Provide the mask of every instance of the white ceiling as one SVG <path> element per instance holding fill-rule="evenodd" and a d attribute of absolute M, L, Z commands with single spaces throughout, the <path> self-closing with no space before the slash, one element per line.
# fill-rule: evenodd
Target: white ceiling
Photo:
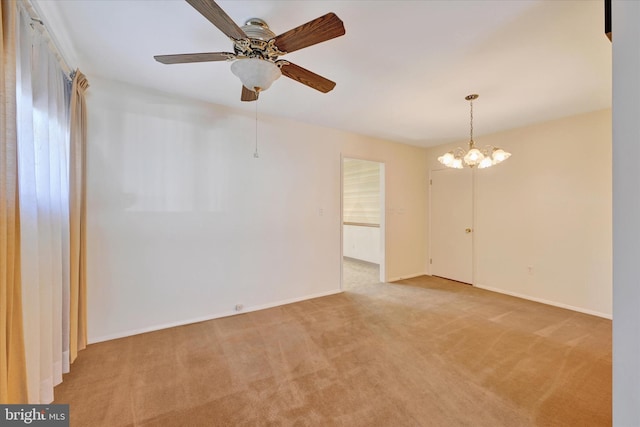
<path fill-rule="evenodd" d="M 288 54 L 285 59 L 337 82 L 336 88 L 326 95 L 284 77 L 261 95 L 258 108 L 264 113 L 415 145 L 431 146 L 468 137 L 469 107 L 463 96 L 475 92 L 481 95 L 475 103 L 475 136 L 543 121 L 611 107 L 611 44 L 604 34 L 604 10 L 602 0 L 563 1 L 559 0 L 384 1 L 380 0 L 328 1 L 221 1 L 217 2 L 240 27 L 250 17 L 264 18 L 276 35 L 332 11 L 343 20 L 347 35 Z M 157 54 L 232 51 L 231 41 L 184 0 L 118 0 L 35 0 L 35 5 L 70 65 L 81 69 L 88 77 L 99 76 L 228 106 L 253 111 L 253 104 L 240 102 L 241 85 L 226 62 L 163 65 L 152 59 Z"/>

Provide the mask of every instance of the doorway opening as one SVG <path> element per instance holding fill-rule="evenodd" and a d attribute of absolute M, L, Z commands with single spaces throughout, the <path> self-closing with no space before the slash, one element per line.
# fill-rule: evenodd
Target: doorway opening
<path fill-rule="evenodd" d="M 352 289 L 358 286 L 385 281 L 385 226 L 384 163 L 354 158 L 343 157 L 342 162 L 342 220 L 341 224 L 342 244 L 342 290 Z"/>

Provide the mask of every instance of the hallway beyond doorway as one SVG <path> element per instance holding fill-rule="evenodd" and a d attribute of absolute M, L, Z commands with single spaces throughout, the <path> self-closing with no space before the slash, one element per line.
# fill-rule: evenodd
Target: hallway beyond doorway
<path fill-rule="evenodd" d="M 376 283 L 380 283 L 379 265 L 372 263 L 348 257 L 343 257 L 343 289 L 346 290 L 352 289 L 362 285 L 366 285 Z"/>

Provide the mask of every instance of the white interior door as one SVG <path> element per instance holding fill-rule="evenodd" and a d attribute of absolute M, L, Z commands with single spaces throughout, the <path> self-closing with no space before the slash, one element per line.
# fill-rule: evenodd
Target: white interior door
<path fill-rule="evenodd" d="M 430 252 L 431 274 L 442 277 L 466 283 L 472 283 L 473 273 L 472 249 L 473 245 L 473 230 L 472 171 L 468 169 L 446 169 L 432 171 L 431 175 L 430 224 Z"/>

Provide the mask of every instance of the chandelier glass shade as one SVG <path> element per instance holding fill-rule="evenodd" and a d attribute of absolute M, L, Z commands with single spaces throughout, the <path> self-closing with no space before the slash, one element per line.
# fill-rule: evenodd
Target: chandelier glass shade
<path fill-rule="evenodd" d="M 464 98 L 470 102 L 470 138 L 467 150 L 459 147 L 438 157 L 438 161 L 445 166 L 450 168 L 461 169 L 467 166 L 472 168 L 477 167 L 480 169 L 487 168 L 502 162 L 510 157 L 511 153 L 507 152 L 501 148 L 488 145 L 480 149 L 477 148 L 473 139 L 473 100 L 477 99 L 479 95 L 473 94 Z"/>

